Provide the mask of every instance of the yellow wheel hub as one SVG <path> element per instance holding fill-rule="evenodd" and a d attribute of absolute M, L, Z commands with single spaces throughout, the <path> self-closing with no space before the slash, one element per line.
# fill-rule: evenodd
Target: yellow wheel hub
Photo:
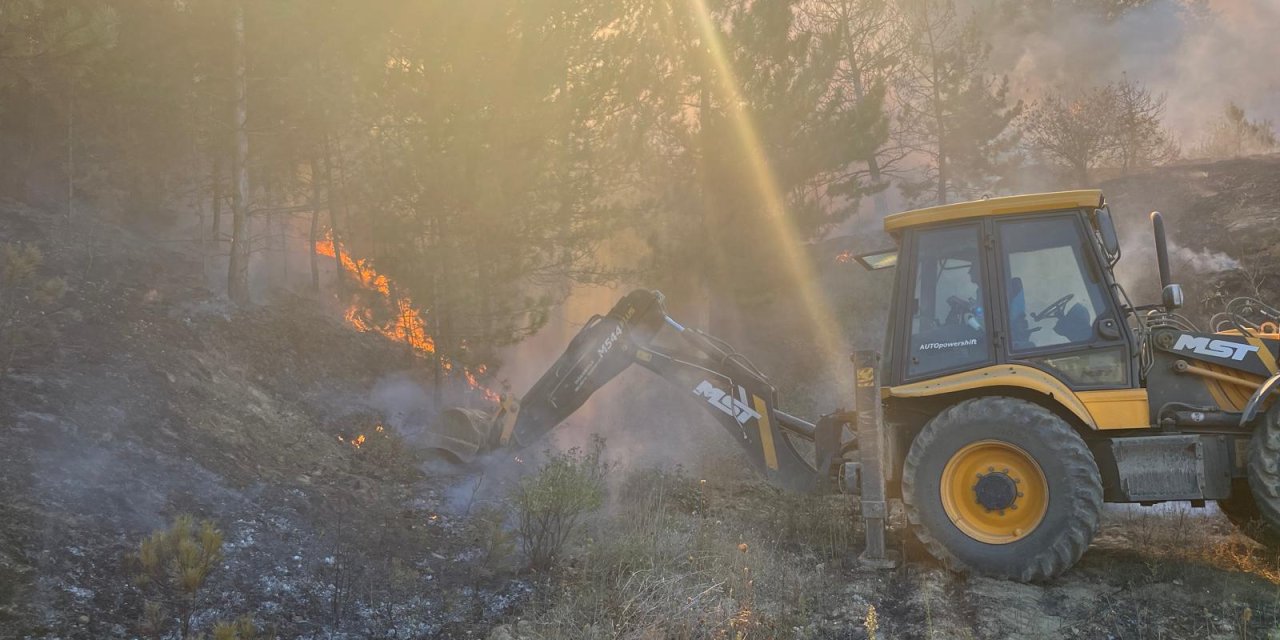
<path fill-rule="evenodd" d="M 996 440 L 984 440 L 969 444 L 955 453 L 944 468 L 940 487 L 943 507 L 951 521 L 968 536 L 981 542 L 992 544 L 1008 544 L 1029 535 L 1042 521 L 1048 506 L 1048 486 L 1040 466 L 1027 452 L 1013 444 Z"/>

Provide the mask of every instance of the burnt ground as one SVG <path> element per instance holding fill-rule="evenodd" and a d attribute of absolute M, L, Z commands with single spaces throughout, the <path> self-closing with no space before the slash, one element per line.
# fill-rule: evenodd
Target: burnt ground
<path fill-rule="evenodd" d="M 601 547 L 636 534 L 616 492 L 610 509 L 589 524 L 589 539 L 571 552 L 565 572 L 550 577 L 523 571 L 518 557 L 493 562 L 491 531 L 477 522 L 475 476 L 431 465 L 408 431 L 371 429 L 394 418 L 375 392 L 389 378 L 421 384 L 420 364 L 400 346 L 348 329 L 328 301 L 278 292 L 268 304 L 237 312 L 206 287 L 200 260 L 188 244 L 170 244 L 105 218 L 85 217 L 69 228 L 63 217 L 9 201 L 0 202 L 0 241 L 36 243 L 46 251 L 45 273 L 67 279 L 67 296 L 36 321 L 48 333 L 26 348 L 0 381 L 0 638 L 141 638 L 145 591 L 136 584 L 133 554 L 142 538 L 184 512 L 212 520 L 225 533 L 224 559 L 198 600 L 195 629 L 247 614 L 272 638 L 736 637 L 865 638 L 870 608 L 876 608 L 876 638 L 1268 638 L 1280 624 L 1280 562 L 1235 532 L 1213 509 L 1111 509 L 1093 546 L 1075 570 L 1047 584 L 1027 585 L 947 574 L 897 527 L 891 539 L 907 561 L 888 573 L 865 570 L 856 563 L 859 541 L 847 504 L 798 515 L 796 501 L 745 475 L 721 433 L 707 436 L 705 461 L 674 481 L 699 499 L 647 534 L 671 544 L 634 557 Z M 1192 300 L 1215 304 L 1241 291 L 1273 294 L 1280 283 L 1275 222 L 1280 210 L 1280 157 L 1170 167 L 1103 185 L 1125 225 L 1126 261 L 1142 265 L 1146 208 L 1169 213 L 1172 239 L 1186 249 L 1179 268 L 1192 269 L 1218 252 L 1230 258 L 1225 271 L 1191 271 Z M 678 583 L 637 614 L 635 576 L 650 576 L 649 594 Z M 359 450 L 341 441 L 361 432 L 371 437 Z M 1138 267 L 1134 286 L 1152 271 Z M 590 563 L 612 557 L 606 570 Z M 598 602 L 601 589 L 618 598 Z"/>
<path fill-rule="evenodd" d="M 143 536 L 184 513 L 213 520 L 225 534 L 225 566 L 210 578 L 196 628 L 247 613 L 285 638 L 325 634 L 380 637 L 396 627 L 400 638 L 429 636 L 453 627 L 489 626 L 528 589 L 519 579 L 478 579 L 459 558 L 469 545 L 439 493 L 457 479 L 421 471 L 419 454 L 391 431 L 373 431 L 382 418 L 368 404 L 370 388 L 390 371 L 412 371 L 415 363 L 400 347 L 348 330 L 323 303 L 286 296 L 256 309 L 237 313 L 205 288 L 199 261 L 110 222 L 85 218 L 69 233 L 62 218 L 12 202 L 0 203 L 0 239 L 37 244 L 45 250 L 44 273 L 66 277 L 69 291 L 54 311 L 36 320 L 49 331 L 16 362 L 0 388 L 0 637 L 104 638 L 136 636 L 143 602 L 128 557 Z M 379 574 L 393 563 L 416 576 L 416 587 L 392 589 Z M 481 606 L 454 602 L 461 583 L 485 598 Z M 338 441 L 368 431 L 369 443 L 358 449 Z M 333 584 L 346 582 L 351 592 L 335 596 Z"/>

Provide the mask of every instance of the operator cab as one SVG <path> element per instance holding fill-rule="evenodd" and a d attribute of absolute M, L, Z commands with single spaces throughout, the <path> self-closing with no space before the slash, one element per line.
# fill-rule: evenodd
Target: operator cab
<path fill-rule="evenodd" d="M 909 319 L 905 325 L 891 328 L 887 374 L 890 384 L 904 384 L 1006 363 L 1026 364 L 1051 374 L 1075 390 L 1136 387 L 1132 345 L 1111 280 L 1108 255 L 1098 225 L 1101 192 L 1090 190 L 991 199 L 896 214 L 885 219 L 885 227 L 900 241 L 894 317 Z"/>

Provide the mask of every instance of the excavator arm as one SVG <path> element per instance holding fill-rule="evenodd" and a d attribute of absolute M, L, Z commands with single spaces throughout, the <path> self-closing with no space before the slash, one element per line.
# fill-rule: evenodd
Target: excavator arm
<path fill-rule="evenodd" d="M 703 401 L 703 405 L 745 450 L 752 464 L 772 482 L 793 490 L 809 491 L 828 486 L 839 461 L 840 439 L 848 414 L 829 415 L 816 425 L 777 410 L 776 390 L 758 369 L 724 342 L 698 330 L 686 327 L 667 316 L 661 292 L 637 289 L 626 295 L 605 315 L 593 317 L 573 339 L 564 353 L 521 399 L 514 421 L 507 418 L 495 445 L 524 447 L 545 435 L 581 407 L 591 395 L 632 364 L 638 364 Z M 674 333 L 678 340 L 662 342 L 659 333 Z M 799 451 L 815 446 L 813 459 Z"/>

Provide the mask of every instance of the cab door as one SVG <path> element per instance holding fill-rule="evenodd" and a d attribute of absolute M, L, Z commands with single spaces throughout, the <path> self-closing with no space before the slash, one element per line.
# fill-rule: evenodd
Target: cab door
<path fill-rule="evenodd" d="M 909 264 L 900 265 L 896 317 L 909 319 L 904 331 L 894 331 L 900 336 L 895 347 L 895 359 L 903 364 L 894 368 L 896 383 L 911 382 L 995 364 L 996 358 L 992 328 L 987 310 L 992 293 L 986 285 L 989 268 L 986 258 L 986 234 L 981 220 L 968 223 L 914 230 L 908 234 L 904 255 L 911 256 Z"/>
<path fill-rule="evenodd" d="M 1135 388 L 1128 334 L 1093 245 L 1078 211 L 1055 214 L 993 220 L 998 285 L 1003 293 L 997 311 L 1000 317 L 1002 361 L 1030 365 L 1052 374 L 1074 390 Z"/>

